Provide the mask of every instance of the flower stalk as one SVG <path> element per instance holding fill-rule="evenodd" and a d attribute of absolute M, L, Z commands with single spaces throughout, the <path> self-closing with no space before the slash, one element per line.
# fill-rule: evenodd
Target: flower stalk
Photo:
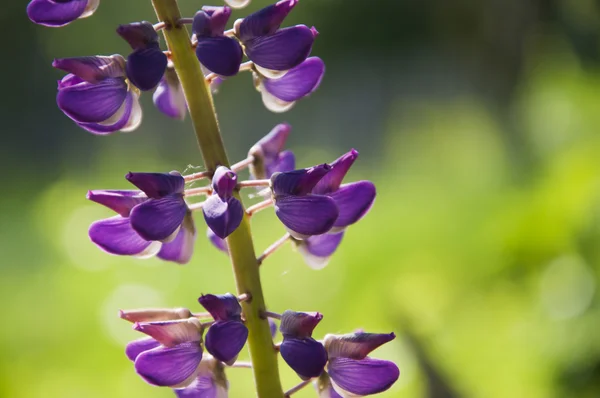
<path fill-rule="evenodd" d="M 158 20 L 165 23 L 164 34 L 171 56 L 171 60 L 181 83 L 205 166 L 208 171 L 214 172 L 218 166 L 230 166 L 221 137 L 211 93 L 194 52 L 186 27 L 180 23 L 181 15 L 176 0 L 152 0 Z M 284 396 L 279 377 L 276 352 L 272 349 L 272 340 L 268 322 L 260 316 L 265 309 L 264 300 L 255 252 L 250 231 L 249 217 L 245 215 L 239 227 L 227 238 L 227 242 L 234 272 L 238 294 L 251 294 L 253 299 L 241 303 L 249 334 L 248 343 L 258 398 L 283 398 Z M 235 196 L 239 199 L 237 192 Z"/>

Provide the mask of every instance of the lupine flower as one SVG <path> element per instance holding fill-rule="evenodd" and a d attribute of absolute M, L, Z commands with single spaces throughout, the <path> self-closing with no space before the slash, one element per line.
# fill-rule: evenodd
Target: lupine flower
<path fill-rule="evenodd" d="M 262 99 L 266 108 L 273 112 L 280 113 L 285 112 L 292 108 L 297 100 L 304 98 L 314 92 L 319 86 L 325 71 L 325 66 L 322 60 L 317 57 L 310 57 L 302 63 L 290 70 L 282 77 L 275 79 L 269 78 L 255 72 L 253 75 L 255 88 L 261 93 Z"/>
<path fill-rule="evenodd" d="M 193 21 L 192 30 L 197 39 L 196 55 L 201 64 L 210 71 L 223 76 L 232 76 L 238 73 L 243 55 L 243 51 L 237 40 L 224 36 L 224 30 L 232 10 L 228 7 L 212 7 L 206 6 L 195 14 Z"/>
<path fill-rule="evenodd" d="M 366 356 L 372 351 L 395 338 L 394 333 L 386 334 L 378 334 L 359 332 L 345 335 L 327 335 L 323 341 L 329 357 L 327 368 L 328 373 L 335 391 L 344 397 L 351 397 L 362 396 L 380 393 L 390 388 L 399 376 L 399 369 L 393 362 L 384 360 L 374 359 Z"/>
<path fill-rule="evenodd" d="M 297 0 L 282 0 L 249 15 L 240 22 L 236 22 L 234 28 L 238 37 L 243 44 L 246 55 L 254 64 L 261 74 L 271 77 L 281 76 L 281 71 L 289 70 L 302 63 L 309 55 L 317 33 L 316 29 L 301 25 L 280 29 L 280 25 L 288 14 L 298 2 Z"/>
<path fill-rule="evenodd" d="M 61 110 L 81 127 L 95 134 L 107 134 L 120 130 L 124 132 L 132 131 L 140 125 L 142 114 L 138 99 L 138 93 L 130 87 L 125 78 L 125 60 L 119 55 L 111 56 L 97 56 L 56 59 L 53 63 L 54 67 L 70 73 L 58 82 L 57 104 Z"/>
<path fill-rule="evenodd" d="M 275 126 L 267 135 L 262 138 L 254 145 L 250 149 L 248 155 L 253 157 L 253 161 L 249 168 L 251 178 L 258 179 L 265 179 L 269 178 L 276 172 L 292 171 L 295 167 L 295 158 L 293 152 L 288 150 L 284 151 L 283 149 L 288 136 L 291 130 L 291 126 L 286 123 L 282 123 Z"/>
<path fill-rule="evenodd" d="M 343 179 L 358 156 L 358 151 L 353 149 L 330 164 L 332 170 L 320 180 L 312 190 L 312 194 L 325 195 L 331 197 L 337 205 L 339 210 L 339 214 L 330 233 L 342 231 L 348 226 L 355 223 L 365 216 L 372 206 L 376 195 L 376 189 L 373 183 L 369 181 L 361 181 L 345 184 L 341 184 Z"/>
<path fill-rule="evenodd" d="M 28 16 L 33 23 L 51 27 L 60 27 L 66 25 L 75 20 L 81 18 L 85 18 L 93 14 L 97 8 L 100 0 L 33 0 L 28 4 L 27 11 Z"/>
<path fill-rule="evenodd" d="M 243 206 L 239 200 L 233 196 L 233 192 L 237 184 L 237 175 L 232 171 L 226 167 L 220 165 L 215 172 L 212 181 L 213 193 L 204 203 L 202 208 L 205 220 L 208 226 L 219 238 L 224 239 L 232 233 L 240 224 L 243 218 L 244 214 Z"/>
<path fill-rule="evenodd" d="M 228 398 L 228 382 L 224 371 L 224 367 L 222 363 L 209 355 L 204 355 L 198 369 L 198 374 L 191 384 L 184 388 L 174 390 L 178 398 Z"/>
<path fill-rule="evenodd" d="M 117 33 L 128 42 L 134 51 L 127 58 L 126 71 L 128 79 L 137 87 L 142 91 L 146 91 L 152 89 L 157 86 L 164 74 L 168 61 L 166 56 L 159 47 L 159 38 L 152 24 L 146 21 L 142 21 L 118 26 Z"/>
<path fill-rule="evenodd" d="M 134 329 L 148 335 L 151 339 L 141 339 L 129 343 L 126 349 L 127 356 L 133 361 L 137 372 L 144 380 L 150 384 L 158 386 L 181 387 L 189 385 L 195 379 L 202 357 L 202 327 L 196 318 L 183 319 L 153 322 L 139 322 L 134 325 Z"/>
<path fill-rule="evenodd" d="M 229 253 L 227 244 L 226 240 L 219 237 L 209 228 L 207 228 L 207 237 L 212 245 L 218 249 L 226 254 L 228 254 Z"/>
<path fill-rule="evenodd" d="M 229 293 L 222 295 L 203 295 L 198 300 L 201 305 L 209 312 L 214 319 L 215 323 L 210 326 L 205 338 L 207 351 L 217 359 L 229 365 L 234 363 L 239 353 L 245 344 L 248 336 L 248 330 L 241 320 L 242 309 L 236 297 Z"/>
<path fill-rule="evenodd" d="M 180 263 L 187 263 L 191 258 L 196 233 L 192 218 L 182 195 L 183 185 L 183 178 L 178 174 L 140 173 L 128 173 L 127 179 L 143 190 L 117 191 L 106 190 L 88 191 L 88 199 L 101 204 L 116 212 L 117 216 L 94 222 L 90 227 L 89 232 L 90 240 L 108 253 L 119 255 L 130 255 L 140 257 L 149 257 L 156 254 L 159 258 Z"/>
<path fill-rule="evenodd" d="M 311 236 L 304 240 L 292 239 L 307 264 L 314 269 L 322 269 L 328 264 L 330 257 L 335 251 L 340 244 L 344 234 L 344 231 L 336 233 L 327 233 L 320 235 Z"/>
<path fill-rule="evenodd" d="M 187 112 L 187 105 L 181 84 L 178 77 L 173 68 L 167 68 L 153 95 L 153 101 L 157 109 L 171 118 L 183 120 Z"/>
<path fill-rule="evenodd" d="M 304 380 L 319 376 L 322 372 L 327 361 L 327 353 L 323 345 L 311 337 L 314 329 L 323 317 L 320 313 L 311 314 L 286 310 L 281 317 L 280 330 L 283 336 L 283 341 L 280 347 L 280 353 L 282 357 L 291 368 Z"/>
<path fill-rule="evenodd" d="M 271 189 L 274 202 L 275 213 L 293 237 L 297 239 L 305 239 L 310 236 L 323 234 L 329 231 L 334 224 L 338 216 L 337 204 L 330 197 L 321 195 L 314 195 L 310 193 L 318 182 L 322 178 L 330 171 L 331 167 L 325 163 L 314 167 L 273 174 L 271 178 Z"/>

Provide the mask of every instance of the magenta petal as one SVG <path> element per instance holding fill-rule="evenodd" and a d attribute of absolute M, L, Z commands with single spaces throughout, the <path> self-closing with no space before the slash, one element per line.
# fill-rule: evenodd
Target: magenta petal
<path fill-rule="evenodd" d="M 198 37 L 198 44 L 196 48 L 196 55 L 201 64 L 212 72 L 222 76 L 232 76 L 238 73 L 243 56 L 243 52 L 239 43 L 233 38 L 222 36 L 216 37 Z"/>
<path fill-rule="evenodd" d="M 211 326 L 205 336 L 205 344 L 207 351 L 217 359 L 229 365 L 234 363 L 239 353 L 245 345 L 248 335 L 248 330 L 242 322 L 236 321 L 219 321 Z"/>
<path fill-rule="evenodd" d="M 180 384 L 194 374 L 202 358 L 202 350 L 199 342 L 188 342 L 172 347 L 165 347 L 161 346 L 151 350 L 142 353 L 135 359 L 135 368 L 137 372 L 144 380 L 150 384 L 160 386 L 174 386 Z"/>
<path fill-rule="evenodd" d="M 133 362 L 141 353 L 155 348 L 161 345 L 159 342 L 152 338 L 140 338 L 142 339 L 135 340 L 127 344 L 125 352 L 127 357 Z"/>
<path fill-rule="evenodd" d="M 299 25 L 282 29 L 270 35 L 257 37 L 245 42 L 245 52 L 249 59 L 259 66 L 271 70 L 282 71 L 291 69 L 304 62 L 310 53 L 315 38 L 316 32 L 304 25 Z"/>
<path fill-rule="evenodd" d="M 289 171 L 276 174 L 271 177 L 271 185 L 272 191 L 275 196 L 282 195 L 304 195 L 310 193 L 319 180 L 323 178 L 330 170 L 330 166 L 326 164 L 322 164 L 314 167 Z"/>
<path fill-rule="evenodd" d="M 27 13 L 30 20 L 35 23 L 50 27 L 58 27 L 63 26 L 79 18 L 84 12 L 89 0 L 52 1 L 54 0 L 32 0 L 27 7 Z"/>
<path fill-rule="evenodd" d="M 57 96 L 57 103 L 60 109 L 68 116 L 77 122 L 84 123 L 98 123 L 103 122 L 115 114 L 121 107 L 125 101 L 127 96 L 127 85 L 123 78 L 107 78 L 95 84 L 82 81 L 78 84 L 70 85 L 66 87 L 60 87 Z M 69 78 L 68 74 L 63 80 Z"/>
<path fill-rule="evenodd" d="M 179 193 L 183 193 L 185 186 L 185 180 L 178 172 L 164 173 L 146 173 L 130 172 L 125 177 L 128 181 L 143 191 L 151 198 L 158 199 L 171 194 Z"/>
<path fill-rule="evenodd" d="M 372 206 L 376 196 L 376 189 L 373 183 L 369 181 L 359 181 L 352 183 L 343 185 L 336 191 L 328 195 L 335 201 L 339 211 L 339 215 L 334 225 L 335 228 L 344 228 L 358 221 L 369 211 Z"/>
<path fill-rule="evenodd" d="M 283 101 L 292 102 L 302 98 L 314 92 L 319 86 L 325 71 L 325 66 L 322 60 L 317 57 L 310 57 L 300 65 L 290 70 L 282 77 L 278 79 L 263 79 L 263 89 L 275 97 Z"/>
<path fill-rule="evenodd" d="M 193 254 L 194 245 L 196 236 L 196 231 L 192 220 L 190 220 L 191 224 L 191 228 L 184 223 L 173 241 L 163 244 L 160 251 L 158 252 L 157 257 L 167 261 L 172 261 L 181 264 L 185 264 L 189 262 Z"/>
<path fill-rule="evenodd" d="M 208 226 L 219 238 L 224 239 L 237 229 L 241 222 L 244 216 L 244 210 L 239 200 L 234 197 L 230 197 L 228 200 L 224 201 L 218 195 L 213 194 L 205 201 L 202 208 L 205 220 Z"/>
<path fill-rule="evenodd" d="M 342 357 L 354 359 L 363 359 L 373 351 L 382 345 L 391 341 L 396 337 L 394 333 L 374 333 L 357 332 L 343 335 L 328 335 L 325 337 L 324 344 L 328 352 L 330 358 L 338 357 Z"/>
<path fill-rule="evenodd" d="M 173 234 L 181 225 L 188 210 L 187 206 L 183 198 L 180 194 L 173 194 L 160 199 L 155 199 L 149 200 L 133 208 L 130 215 L 131 224 L 134 230 L 144 239 L 154 241 L 163 241 L 169 239 Z"/>
<path fill-rule="evenodd" d="M 356 149 L 352 149 L 331 163 L 330 162 L 331 170 L 324 178 L 323 177 L 313 189 L 312 193 L 317 194 L 327 194 L 336 191 L 340 186 L 343 180 L 350 168 L 358 157 L 359 153 Z"/>
<path fill-rule="evenodd" d="M 392 362 L 383 360 L 368 358 L 357 360 L 346 358 L 334 358 L 330 359 L 328 366 L 329 375 L 336 386 L 347 392 L 361 396 L 380 393 L 389 389 L 398 378 L 400 373 L 398 367 Z"/>
<path fill-rule="evenodd" d="M 182 319 L 151 322 L 139 322 L 134 325 L 134 329 L 146 334 L 159 342 L 164 346 L 171 347 L 188 342 L 200 342 L 202 337 L 200 322 L 195 318 L 189 318 L 187 319 Z"/>
<path fill-rule="evenodd" d="M 90 190 L 87 194 L 86 198 L 92 201 L 103 205 L 114 211 L 124 217 L 128 217 L 132 208 L 138 204 L 142 203 L 148 199 L 141 191 L 137 190 Z"/>
<path fill-rule="evenodd" d="M 314 329 L 323 318 L 323 315 L 319 313 L 314 313 L 298 312 L 290 310 L 286 310 L 281 317 L 280 330 L 283 335 L 289 337 L 302 338 L 311 337 Z"/>
<path fill-rule="evenodd" d="M 301 378 L 306 379 L 317 377 L 323 372 L 327 359 L 327 353 L 322 344 L 311 338 L 302 339 L 288 338 L 285 337 L 280 347 L 280 354 L 285 361 Z"/>
<path fill-rule="evenodd" d="M 324 196 L 311 195 L 303 196 L 296 196 L 286 195 L 277 198 L 275 202 L 275 212 L 277 216 L 293 236 L 299 239 L 303 239 L 309 236 L 323 234 L 329 231 L 334 224 L 338 216 L 338 209 L 336 204 L 331 198 Z"/>
<path fill-rule="evenodd" d="M 89 229 L 89 235 L 91 240 L 102 249 L 109 253 L 119 255 L 142 255 L 145 251 L 149 249 L 152 243 L 140 237 L 131 226 L 129 218 L 118 216 L 114 217 L 94 222 Z"/>

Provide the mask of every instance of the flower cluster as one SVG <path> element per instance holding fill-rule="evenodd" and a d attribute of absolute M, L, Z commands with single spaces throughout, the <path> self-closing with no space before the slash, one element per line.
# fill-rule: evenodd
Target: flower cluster
<path fill-rule="evenodd" d="M 248 331 L 241 316 L 241 308 L 237 298 L 230 293 L 223 295 L 203 295 L 198 300 L 208 313 L 193 313 L 187 308 L 120 311 L 121 318 L 133 323 L 133 329 L 149 336 L 130 342 L 126 348 L 126 355 L 132 361 L 137 372 L 148 384 L 173 388 L 179 397 L 199 398 L 204 397 L 227 397 L 228 384 L 225 374 L 226 367 L 248 367 L 246 363 L 237 361 L 237 356 L 247 341 Z M 305 381 L 313 380 L 320 396 L 329 398 L 366 396 L 382 392 L 388 389 L 399 377 L 399 369 L 393 362 L 367 357 L 373 350 L 395 338 L 394 333 L 380 334 L 359 332 L 343 335 L 326 335 L 323 341 L 317 341 L 312 336 L 313 331 L 323 317 L 320 313 L 309 313 L 287 310 L 283 314 L 267 313 L 263 315 L 281 319 L 279 329 L 283 338 L 282 342 L 275 344 L 285 362 Z M 269 318 L 272 339 L 276 334 L 276 324 Z M 200 319 L 211 317 L 212 321 L 200 322 Z"/>

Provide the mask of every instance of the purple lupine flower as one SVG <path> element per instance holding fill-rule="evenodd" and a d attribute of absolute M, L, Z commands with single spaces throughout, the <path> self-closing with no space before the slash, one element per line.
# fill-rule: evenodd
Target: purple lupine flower
<path fill-rule="evenodd" d="M 119 130 L 125 132 L 131 131 L 138 127 L 141 121 L 142 114 L 138 99 L 138 93 L 130 87 L 125 78 L 125 60 L 119 55 L 111 56 L 95 56 L 71 58 L 55 59 L 52 66 L 70 73 L 58 82 L 57 104 L 61 110 L 81 127 L 95 134 L 108 134 Z"/>
<path fill-rule="evenodd" d="M 251 178 L 258 179 L 265 179 L 269 178 L 276 172 L 284 172 L 293 170 L 295 167 L 295 158 L 293 152 L 288 150 L 284 151 L 283 149 L 288 136 L 291 130 L 291 126 L 286 123 L 282 123 L 275 126 L 267 135 L 262 138 L 250 148 L 248 155 L 253 157 L 253 161 L 249 168 Z"/>
<path fill-rule="evenodd" d="M 187 104 L 179 78 L 173 68 L 168 67 L 166 70 L 153 95 L 153 101 L 158 110 L 164 114 L 172 118 L 182 120 L 184 119 L 187 112 Z"/>
<path fill-rule="evenodd" d="M 108 253 L 118 255 L 128 255 L 145 258 L 155 255 L 164 260 L 185 264 L 191 259 L 196 233 L 191 213 L 187 208 L 180 192 L 179 179 L 184 180 L 179 174 L 139 173 L 129 173 L 126 178 L 144 190 L 140 191 L 131 190 L 127 191 L 106 190 L 88 191 L 87 199 L 103 205 L 119 214 L 116 216 L 95 222 L 90 226 L 89 233 L 91 241 Z"/>
<path fill-rule="evenodd" d="M 302 63 L 309 55 L 317 33 L 316 29 L 301 25 L 280 29 L 280 25 L 288 14 L 298 2 L 297 0 L 282 0 L 249 15 L 240 22 L 236 22 L 234 28 L 238 37 L 244 45 L 245 53 L 261 74 L 271 77 L 281 76 L 279 72 L 291 69 Z"/>
<path fill-rule="evenodd" d="M 344 231 L 336 233 L 329 233 L 311 236 L 304 240 L 292 239 L 300 253 L 301 253 L 306 263 L 312 268 L 317 270 L 323 268 L 328 264 L 330 257 L 335 251 L 340 244 L 344 234 Z"/>
<path fill-rule="evenodd" d="M 315 167 L 274 174 L 271 178 L 271 189 L 276 215 L 295 239 L 304 239 L 313 235 L 318 235 L 328 232 L 334 224 L 338 216 L 338 210 L 334 200 L 327 196 L 310 194 L 320 179 L 324 177 L 332 168 L 328 164 L 322 164 Z"/>
<path fill-rule="evenodd" d="M 130 44 L 133 51 L 127 58 L 126 70 L 127 78 L 137 87 L 143 91 L 150 90 L 157 86 L 164 74 L 168 62 L 167 57 L 160 48 L 159 43 L 159 37 L 152 24 L 146 21 L 142 21 L 118 26 L 117 33 Z"/>
<path fill-rule="evenodd" d="M 205 338 L 207 351 L 217 359 L 229 365 L 234 363 L 239 353 L 245 344 L 248 336 L 248 330 L 241 320 L 242 309 L 237 299 L 234 295 L 228 293 L 224 295 L 214 295 L 210 294 L 201 296 L 198 300 L 201 305 L 209 312 L 214 319 L 215 323 L 210 326 Z"/>
<path fill-rule="evenodd" d="M 150 336 L 150 338 L 136 340 L 128 344 L 126 351 L 128 358 L 134 361 L 136 371 L 147 383 L 158 386 L 181 387 L 189 385 L 194 379 L 197 374 L 202 357 L 202 326 L 196 318 L 183 319 L 154 322 L 139 322 L 134 325 L 134 329 Z"/>
<path fill-rule="evenodd" d="M 268 318 L 269 328 L 270 326 L 271 337 L 273 338 L 276 336 L 278 328 L 277 324 L 272 318 Z"/>
<path fill-rule="evenodd" d="M 374 184 L 369 181 L 359 181 L 345 184 L 341 184 L 343 179 L 358 156 L 359 152 L 354 149 L 343 155 L 330 164 L 332 170 L 320 180 L 312 190 L 312 194 L 325 195 L 331 197 L 337 204 L 339 211 L 339 215 L 330 233 L 342 231 L 348 226 L 355 223 L 365 216 L 372 206 L 376 196 L 376 189 Z"/>
<path fill-rule="evenodd" d="M 228 382 L 224 371 L 224 367 L 222 363 L 209 355 L 205 355 L 200 363 L 197 375 L 190 385 L 182 389 L 175 389 L 174 391 L 178 398 L 228 398 Z"/>
<path fill-rule="evenodd" d="M 261 94 L 263 102 L 266 108 L 273 112 L 280 113 L 285 112 L 292 108 L 297 100 L 301 99 L 311 94 L 319 87 L 325 71 L 325 66 L 322 60 L 317 57 L 310 57 L 302 63 L 289 71 L 282 77 L 275 79 L 269 78 L 256 73 L 253 74 L 255 87 Z"/>
<path fill-rule="evenodd" d="M 202 208 L 205 220 L 208 226 L 219 238 L 224 239 L 232 233 L 240 224 L 244 216 L 244 211 L 241 202 L 232 195 L 237 184 L 237 175 L 227 167 L 219 166 L 215 172 L 212 181 L 213 193 L 204 203 Z"/>
<path fill-rule="evenodd" d="M 226 240 L 219 237 L 209 228 L 207 228 L 207 237 L 210 242 L 214 247 L 223 252 L 227 254 L 229 253 L 229 252 Z"/>
<path fill-rule="evenodd" d="M 85 18 L 93 14 L 97 8 L 100 0 L 32 0 L 27 7 L 27 13 L 30 20 L 34 23 L 49 27 L 60 27 L 68 24 L 76 19 Z"/>
<path fill-rule="evenodd" d="M 283 336 L 283 341 L 280 347 L 280 352 L 282 357 L 286 362 L 302 379 L 307 380 L 314 377 L 318 377 L 323 371 L 328 358 L 327 353 L 323 345 L 311 337 L 314 329 L 323 317 L 320 313 L 312 314 L 287 310 L 281 316 L 280 330 Z"/>
<path fill-rule="evenodd" d="M 222 76 L 232 76 L 238 73 L 243 56 L 243 52 L 241 47 L 237 40 L 224 35 L 224 30 L 231 13 L 231 8 L 227 7 L 212 7 L 206 6 L 195 14 L 193 21 L 192 30 L 198 39 L 196 50 L 196 55 L 201 64 L 210 71 Z"/>
<path fill-rule="evenodd" d="M 324 342 L 329 358 L 327 369 L 332 385 L 336 392 L 345 397 L 350 396 L 362 396 L 380 393 L 387 390 L 395 383 L 399 376 L 399 369 L 393 362 L 384 360 L 374 359 L 366 356 L 372 351 L 395 338 L 395 333 L 381 334 L 358 332 L 345 335 L 326 335 Z"/>

